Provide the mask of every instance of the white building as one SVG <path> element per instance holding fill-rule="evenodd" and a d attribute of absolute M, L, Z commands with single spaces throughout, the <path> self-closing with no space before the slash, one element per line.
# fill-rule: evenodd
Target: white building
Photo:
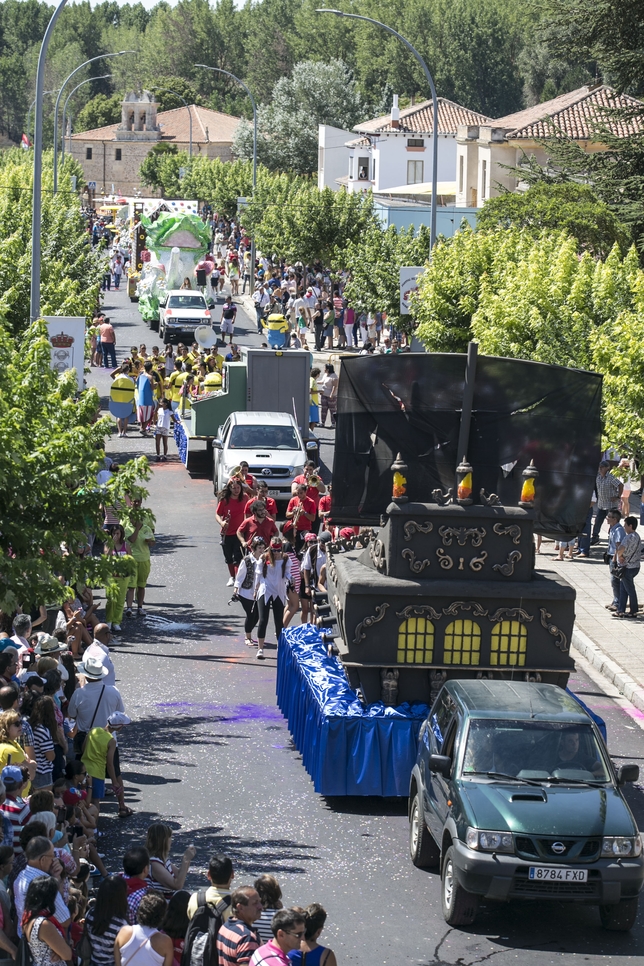
<path fill-rule="evenodd" d="M 372 189 L 375 194 L 403 186 L 430 182 L 432 178 L 432 151 L 433 109 L 431 100 L 400 110 L 395 94 L 391 113 L 357 125 L 353 130 L 360 136 L 345 143 L 349 150 L 348 173 L 345 167 L 345 178 L 336 179 L 351 192 Z M 444 98 L 438 98 L 438 149 L 437 180 L 444 184 L 454 184 L 457 149 L 456 137 L 459 126 L 478 126 L 491 123 L 490 119 Z"/>
<path fill-rule="evenodd" d="M 341 185 L 343 176 L 346 183 L 347 163 L 347 152 L 346 143 L 351 136 L 351 132 L 328 125 L 320 124 L 318 136 L 318 189 L 322 190 L 325 186 L 337 191 Z"/>
<path fill-rule="evenodd" d="M 584 87 L 503 118 L 481 122 L 463 122 L 459 126 L 456 141 L 456 207 L 480 208 L 490 198 L 497 196 L 505 190 L 523 191 L 527 186 L 511 169 L 520 167 L 525 156 L 533 156 L 543 168 L 549 164 L 546 141 L 559 131 L 590 153 L 607 150 L 596 130 L 602 126 L 608 127 L 615 136 L 624 138 L 643 133 L 640 121 L 619 119 L 605 114 L 605 109 L 641 109 L 641 101 L 619 93 L 604 85 Z"/>

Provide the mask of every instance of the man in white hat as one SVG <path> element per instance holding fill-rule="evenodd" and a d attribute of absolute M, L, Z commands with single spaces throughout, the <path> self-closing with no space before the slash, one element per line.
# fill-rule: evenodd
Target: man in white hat
<path fill-rule="evenodd" d="M 107 684 L 104 680 L 109 672 L 102 660 L 89 655 L 77 668 L 78 673 L 86 678 L 85 686 L 76 689 L 69 703 L 68 717 L 76 721 L 77 733 L 74 739 L 74 747 L 77 758 L 80 758 L 86 735 L 94 727 L 106 728 L 109 716 L 116 712 L 125 712 L 121 694 L 115 686 Z"/>

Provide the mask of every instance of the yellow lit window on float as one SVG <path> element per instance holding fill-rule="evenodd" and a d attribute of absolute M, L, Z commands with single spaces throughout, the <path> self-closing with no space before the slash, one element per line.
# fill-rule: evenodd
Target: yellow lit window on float
<path fill-rule="evenodd" d="M 433 655 L 434 629 L 432 622 L 422 617 L 417 618 L 409 618 L 400 625 L 398 634 L 397 663 L 416 664 L 432 663 Z"/>
<path fill-rule="evenodd" d="M 527 631 L 524 625 L 518 621 L 505 621 L 495 623 L 491 633 L 490 665 L 520 667 L 525 666 L 527 641 Z"/>
<path fill-rule="evenodd" d="M 480 650 L 481 632 L 478 624 L 470 620 L 456 620 L 449 624 L 445 631 L 444 644 L 444 655 L 443 659 L 445 664 L 460 665 L 480 665 Z"/>

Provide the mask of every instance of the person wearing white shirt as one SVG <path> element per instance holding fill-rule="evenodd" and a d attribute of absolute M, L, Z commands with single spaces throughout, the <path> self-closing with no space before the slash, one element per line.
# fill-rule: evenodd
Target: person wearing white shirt
<path fill-rule="evenodd" d="M 55 854 L 53 845 L 50 840 L 42 836 L 36 836 L 26 845 L 25 854 L 27 861 L 27 865 L 19 874 L 14 884 L 14 896 L 18 934 L 22 937 L 22 929 L 21 924 L 24 908 L 25 898 L 29 885 L 34 879 L 47 875 L 59 879 L 62 872 L 62 868 Z M 61 928 L 65 932 L 70 920 L 70 914 L 60 892 L 56 897 L 55 906 L 55 915 Z"/>
<path fill-rule="evenodd" d="M 101 662 L 108 669 L 108 674 L 101 680 L 105 685 L 116 686 L 115 668 L 110 655 L 109 644 L 112 637 L 109 627 L 106 623 L 100 623 L 94 629 L 93 642 L 85 651 L 83 655 L 84 661 L 89 657 Z"/>
<path fill-rule="evenodd" d="M 22 657 L 25 652 L 29 650 L 29 644 L 28 640 L 32 628 L 30 615 L 26 614 L 17 614 L 14 619 L 13 624 L 14 635 L 10 639 L 13 643 L 18 653 L 18 658 L 19 668 L 22 668 Z"/>
<path fill-rule="evenodd" d="M 272 609 L 277 640 L 283 628 L 284 609 L 291 577 L 291 561 L 284 551 L 282 541 L 279 537 L 274 537 L 271 541 L 269 549 L 258 562 L 256 573 L 256 595 L 259 617 L 259 622 L 257 630 L 258 640 L 257 659 L 264 659 L 263 649 L 270 610 Z"/>
<path fill-rule="evenodd" d="M 253 300 L 255 304 L 256 318 L 258 332 L 262 333 L 262 320 L 265 307 L 270 303 L 270 297 L 263 283 L 253 294 Z"/>

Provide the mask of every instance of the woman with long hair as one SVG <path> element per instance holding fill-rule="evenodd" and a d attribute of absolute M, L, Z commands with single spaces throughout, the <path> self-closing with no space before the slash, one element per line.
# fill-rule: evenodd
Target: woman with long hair
<path fill-rule="evenodd" d="M 150 888 L 161 892 L 165 898 L 169 898 L 177 891 L 182 889 L 189 871 L 191 862 L 196 853 L 196 849 L 191 844 L 184 852 L 180 867 L 176 868 L 169 859 L 172 837 L 172 829 L 165 823 L 154 823 L 148 828 L 146 845 L 150 858 L 150 865 L 148 881 Z"/>
<path fill-rule="evenodd" d="M 185 937 L 189 923 L 188 912 L 188 905 L 191 893 L 186 890 L 181 890 L 174 893 L 168 904 L 164 920 L 161 928 L 164 933 L 172 939 L 174 950 L 173 966 L 180 966 L 182 956 L 185 944 Z"/>
<path fill-rule="evenodd" d="M 245 613 L 244 631 L 245 635 L 245 643 L 249 646 L 253 646 L 252 632 L 258 621 L 258 612 L 255 597 L 257 565 L 266 548 L 264 538 L 260 535 L 254 535 L 250 541 L 250 553 L 243 557 L 235 576 L 234 591 L 242 605 Z"/>
<path fill-rule="evenodd" d="M 276 912 L 283 908 L 282 897 L 282 891 L 278 881 L 272 874 L 263 874 L 255 880 L 254 887 L 260 898 L 263 907 L 260 919 L 255 921 L 253 926 L 259 934 L 262 944 L 267 943 L 274 938 L 271 927 L 272 919 Z"/>
<path fill-rule="evenodd" d="M 244 521 L 246 499 L 240 479 L 232 478 L 218 494 L 218 502 L 216 512 L 216 519 L 221 528 L 221 542 L 225 560 L 230 574 L 227 586 L 233 586 L 235 575 L 243 554 L 242 548 L 236 532 Z"/>
<path fill-rule="evenodd" d="M 0 716 L 0 771 L 8 764 L 15 765 L 27 765 L 35 777 L 37 764 L 27 756 L 20 742 L 22 735 L 23 722 L 20 713 L 16 711 L 5 711 Z"/>
<path fill-rule="evenodd" d="M 55 750 L 54 746 L 58 739 L 58 725 L 56 719 L 53 699 L 49 696 L 43 696 L 34 703 L 30 718 L 30 723 L 34 736 L 34 745 L 37 767 L 33 783 L 33 789 L 51 789 L 53 784 L 53 765 L 55 758 Z"/>
<path fill-rule="evenodd" d="M 283 618 L 288 586 L 291 579 L 291 562 L 284 550 L 281 538 L 273 538 L 268 549 L 261 559 L 257 571 L 257 590 L 256 595 L 259 617 L 259 622 L 257 630 L 258 638 L 258 649 L 256 657 L 260 660 L 264 658 L 263 649 L 270 610 L 272 609 L 276 635 L 278 639 L 283 627 Z"/>
<path fill-rule="evenodd" d="M 95 904 L 89 908 L 86 917 L 86 926 L 91 945 L 91 966 L 114 966 L 114 942 L 121 928 L 126 925 L 128 920 L 127 887 L 126 880 L 120 875 L 109 875 L 100 882 Z"/>
<path fill-rule="evenodd" d="M 32 880 L 26 893 L 21 926 L 32 953 L 34 966 L 52 966 L 57 963 L 71 961 L 73 952 L 65 939 L 63 931 L 55 918 L 56 899 L 58 895 L 58 881 L 50 875 L 42 875 Z"/>

